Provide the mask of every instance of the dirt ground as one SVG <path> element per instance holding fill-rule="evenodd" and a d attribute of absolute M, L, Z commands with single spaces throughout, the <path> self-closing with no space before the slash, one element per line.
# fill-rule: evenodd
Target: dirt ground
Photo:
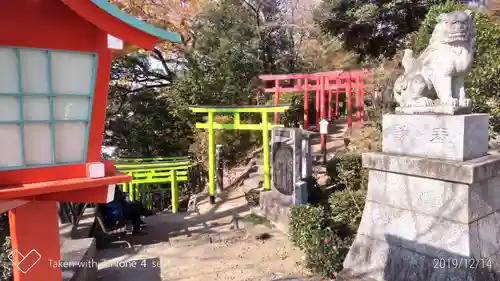
<path fill-rule="evenodd" d="M 108 281 L 146 280 L 151 281 L 165 280 L 174 281 L 202 281 L 213 280 L 260 281 L 279 280 L 284 277 L 305 276 L 306 273 L 302 266 L 302 254 L 298 249 L 294 248 L 285 234 L 269 226 L 266 222 L 262 223 L 251 219 L 250 210 L 244 197 L 245 187 L 259 180 L 258 173 L 244 183 L 246 185 L 224 193 L 215 206 L 210 205 L 205 197 L 199 204 L 199 213 L 183 214 L 160 214 L 148 218 L 147 235 L 140 237 L 131 237 L 127 240 L 133 245 L 131 249 L 115 247 L 99 251 L 99 280 Z M 303 280 L 304 279 L 286 279 L 280 280 Z M 110 246 L 120 246 L 115 243 Z"/>

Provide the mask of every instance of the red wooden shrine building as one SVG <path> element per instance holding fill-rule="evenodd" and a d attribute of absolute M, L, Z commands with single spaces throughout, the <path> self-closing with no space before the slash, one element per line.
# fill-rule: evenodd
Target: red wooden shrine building
<path fill-rule="evenodd" d="M 9 211 L 10 228 L 13 247 L 14 281 L 55 281 L 62 280 L 61 268 L 53 267 L 48 261 L 60 261 L 60 251 L 57 202 L 89 202 L 102 203 L 109 202 L 114 196 L 114 184 L 130 181 L 130 177 L 117 172 L 112 162 L 101 161 L 101 146 L 103 137 L 108 88 L 113 52 L 109 47 L 112 40 L 150 50 L 162 39 L 180 43 L 180 35 L 156 28 L 126 14 L 105 0 L 2 0 L 0 6 L 0 212 Z"/>

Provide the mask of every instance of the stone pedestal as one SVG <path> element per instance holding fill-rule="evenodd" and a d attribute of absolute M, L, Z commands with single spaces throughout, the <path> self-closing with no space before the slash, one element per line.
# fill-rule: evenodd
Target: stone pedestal
<path fill-rule="evenodd" d="M 273 222 L 276 227 L 283 232 L 288 233 L 288 229 L 291 207 L 296 204 L 303 204 L 307 203 L 307 184 L 303 181 L 297 182 L 292 195 L 288 195 L 281 193 L 278 189 L 273 189 L 269 191 L 261 191 L 259 202 L 260 208 L 266 218 Z"/>
<path fill-rule="evenodd" d="M 272 155 L 271 159 L 272 177 L 272 189 L 269 191 L 262 191 L 260 194 L 260 207 L 265 216 L 270 220 L 281 230 L 287 232 L 290 212 L 290 207 L 294 204 L 302 204 L 307 202 L 307 184 L 301 180 L 303 176 L 307 177 L 312 169 L 311 156 L 311 147 L 308 136 L 303 133 L 301 129 L 295 128 L 274 128 L 272 131 Z"/>
<path fill-rule="evenodd" d="M 500 281 L 500 157 L 491 155 L 484 156 L 487 145 L 488 119 L 484 113 L 452 116 L 420 115 L 384 115 L 384 145 L 382 153 L 363 153 L 363 166 L 369 169 L 369 183 L 366 203 L 358 233 L 344 262 L 344 269 L 340 275 L 340 280 L 413 281 L 450 281 L 454 280 L 483 281 Z M 433 146 L 435 128 L 440 128 L 448 133 Z M 450 161 L 458 159 L 471 159 L 466 161 Z"/>

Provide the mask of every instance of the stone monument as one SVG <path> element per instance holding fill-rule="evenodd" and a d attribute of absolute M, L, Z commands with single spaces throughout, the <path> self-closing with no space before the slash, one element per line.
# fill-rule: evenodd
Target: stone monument
<path fill-rule="evenodd" d="M 278 228 L 286 232 L 288 229 L 289 215 L 290 207 L 294 204 L 302 204 L 307 202 L 307 185 L 304 179 L 312 175 L 311 147 L 309 135 L 298 128 L 273 128 L 272 133 L 271 146 L 271 175 L 272 187 L 270 191 L 262 191 L 260 194 L 260 206 L 266 217 L 275 223 Z"/>
<path fill-rule="evenodd" d="M 339 275 L 339 280 L 410 281 L 496 281 L 500 279 L 500 156 L 488 155 L 488 114 L 471 114 L 470 104 L 463 86 L 463 80 L 471 66 L 475 43 L 474 20 L 469 10 L 440 15 L 429 45 L 419 58 L 414 58 L 408 51 L 403 62 L 405 73 L 396 81 L 395 96 L 400 105 L 395 114 L 385 115 L 383 121 L 383 153 L 363 153 L 363 166 L 369 169 L 368 194 L 361 222 L 356 237 L 344 262 L 344 269 Z"/>

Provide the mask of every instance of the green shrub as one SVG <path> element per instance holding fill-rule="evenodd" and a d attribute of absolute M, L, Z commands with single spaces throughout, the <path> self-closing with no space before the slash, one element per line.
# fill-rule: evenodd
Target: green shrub
<path fill-rule="evenodd" d="M 320 273 L 330 277 L 335 272 L 341 270 L 343 261 L 350 247 L 350 239 L 345 239 L 337 234 L 332 227 L 332 222 L 330 219 L 330 212 L 322 206 L 313 206 L 309 204 L 303 205 L 296 205 L 292 207 L 289 228 L 291 241 L 305 253 L 305 266 L 315 273 Z"/>
<path fill-rule="evenodd" d="M 355 191 L 346 189 L 334 192 L 328 199 L 332 223 L 336 226 L 338 234 L 344 238 L 353 238 L 358 228 L 361 219 L 366 197 L 366 193 L 365 190 L 359 190 Z"/>
<path fill-rule="evenodd" d="M 325 209 L 321 206 L 313 206 L 309 204 L 305 204 L 303 205 L 295 205 L 292 207 L 289 225 L 289 233 L 293 243 L 302 250 L 306 249 L 318 239 L 326 225 L 326 221 Z"/>
<path fill-rule="evenodd" d="M 329 183 L 333 184 L 337 183 L 341 185 L 337 188 L 339 189 L 347 188 L 351 189 L 356 190 L 364 188 L 367 183 L 367 171 L 362 168 L 362 159 L 360 153 L 346 153 L 334 158 L 327 163 L 327 172 L 329 179 Z"/>
<path fill-rule="evenodd" d="M 476 50 L 474 58 L 473 67 L 465 82 L 466 90 L 468 95 L 472 102 L 474 111 L 477 112 L 486 112 L 490 114 L 490 125 L 493 132 L 498 133 L 500 132 L 500 64 L 500 50 L 499 45 L 500 23 L 496 20 L 487 14 L 479 12 L 474 12 L 477 32 L 476 43 Z M 413 48 L 416 53 L 420 53 L 427 46 L 439 14 L 459 10 L 466 9 L 463 5 L 451 1 L 444 4 L 433 6 L 429 11 L 425 19 L 422 23 L 417 36 L 413 40 Z"/>
<path fill-rule="evenodd" d="M 329 227 L 322 230 L 317 237 L 304 251 L 306 257 L 305 264 L 312 272 L 322 274 L 329 277 L 335 276 L 336 272 L 342 271 L 342 265 L 352 243 L 352 239 L 345 239 L 341 237 Z"/>
<path fill-rule="evenodd" d="M 330 207 L 306 205 L 297 205 L 292 207 L 289 229 L 292 242 L 304 252 L 305 256 L 305 265 L 313 272 L 331 276 L 336 272 L 342 270 L 342 264 L 347 254 L 355 236 L 360 221 L 363 208 L 365 195 L 363 191 L 354 191 L 347 189 L 333 192 L 329 197 Z"/>
<path fill-rule="evenodd" d="M 361 218 L 367 191 L 360 184 L 366 175 L 361 167 L 361 158 L 359 154 L 349 153 L 338 158 L 333 166 L 335 171 L 334 178 L 343 182 L 344 188 L 336 190 L 327 197 L 328 204 L 320 204 L 316 206 L 309 204 L 292 206 L 289 228 L 291 241 L 305 253 L 305 266 L 315 273 L 320 273 L 330 277 L 336 272 L 342 270 L 342 264 L 355 237 Z M 352 175 L 348 181 L 347 175 Z"/>

